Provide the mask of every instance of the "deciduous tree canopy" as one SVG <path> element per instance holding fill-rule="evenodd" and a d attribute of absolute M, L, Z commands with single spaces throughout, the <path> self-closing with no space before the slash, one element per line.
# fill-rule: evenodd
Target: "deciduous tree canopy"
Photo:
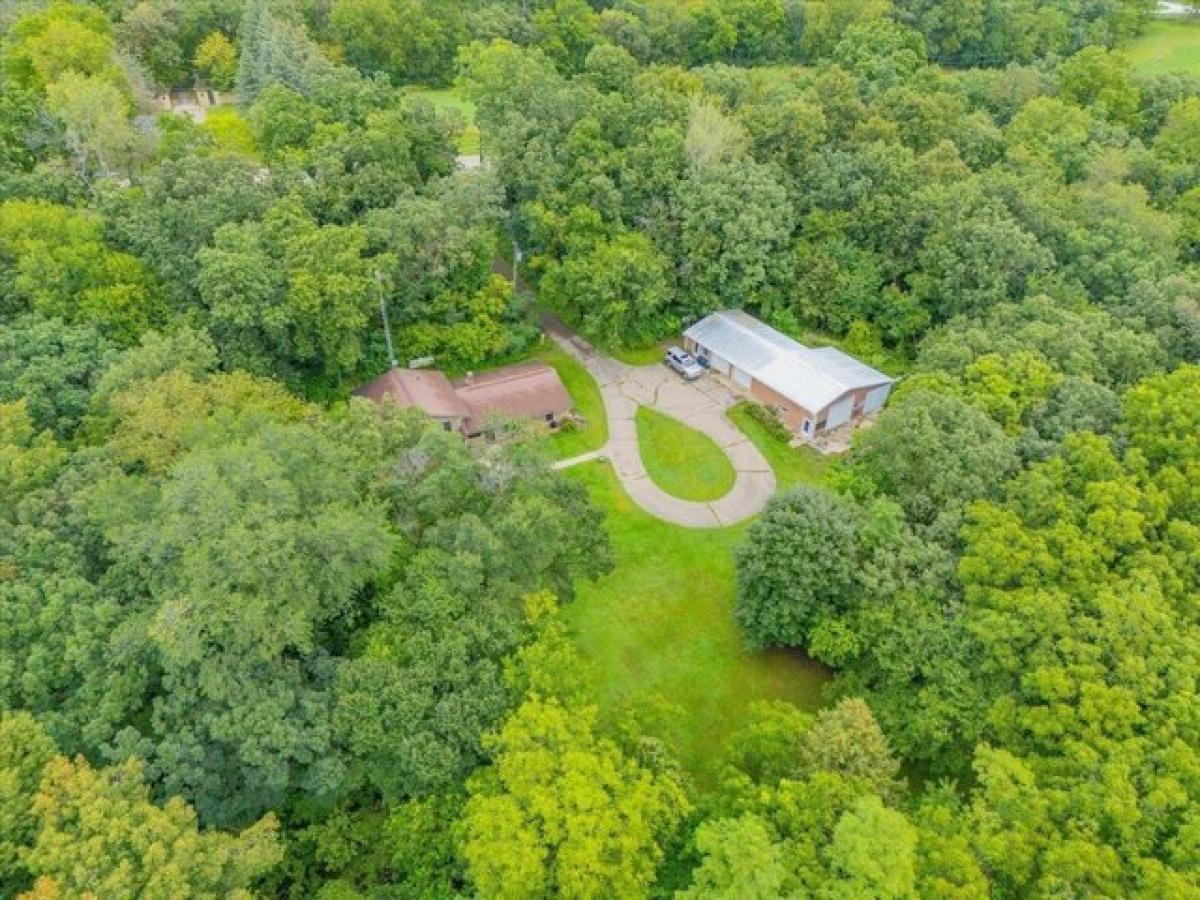
<path fill-rule="evenodd" d="M 1200 896 L 1200 726 L 1200 80 L 1132 69 L 1123 51 L 1154 10 L 1151 0 L 339 0 L 126 0 L 95 4 L 9 2 L 0 13 L 0 895 L 7 897 L 503 897 L 956 898 Z M 551 361 L 590 417 L 603 415 L 599 389 L 571 358 L 542 343 L 538 319 L 552 312 L 605 350 L 656 354 L 703 314 L 743 308 L 808 346 L 835 345 L 897 378 L 889 400 L 835 462 L 783 445 L 769 409 L 734 415 L 790 484 L 748 526 L 635 546 L 651 530 L 597 472 L 555 472 L 546 458 L 566 445 L 514 423 L 475 443 L 413 411 L 348 397 L 391 365 L 428 357 L 450 376 L 535 357 Z M 603 577 L 598 593 L 629 595 L 614 626 L 654 634 L 630 652 L 596 634 L 594 608 L 572 612 L 580 581 Z M 801 710 L 785 655 L 806 655 L 826 687 Z M 736 658 L 755 685 L 689 678 L 718 656 Z M 671 718 L 700 720 L 696 754 Z M 658 563 L 677 548 L 690 576 Z"/>

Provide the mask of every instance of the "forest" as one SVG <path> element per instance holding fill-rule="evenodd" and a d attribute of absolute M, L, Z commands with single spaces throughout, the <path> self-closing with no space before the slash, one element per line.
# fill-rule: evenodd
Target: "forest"
<path fill-rule="evenodd" d="M 9 0 L 0 4 L 0 896 L 19 898 L 823 898 L 1200 897 L 1200 74 L 1136 71 L 1123 51 L 1151 22 L 1153 0 Z M 612 516 L 586 478 L 555 470 L 546 438 L 513 422 L 499 441 L 469 443 L 419 414 L 351 396 L 388 366 L 388 347 L 460 374 L 545 352 L 539 317 L 549 311 L 613 354 L 652 350 L 710 311 L 743 307 L 788 335 L 835 344 L 899 377 L 888 406 L 818 480 L 787 482 L 733 546 L 730 614 L 746 653 L 801 653 L 831 673 L 811 709 L 776 698 L 752 702 L 698 774 L 661 718 L 604 702 L 571 605 L 600 579 L 623 591 Z M 214 104 L 198 117 L 168 111 L 161 98 L 196 88 Z M 477 126 L 481 168 L 463 170 L 459 144 Z"/>

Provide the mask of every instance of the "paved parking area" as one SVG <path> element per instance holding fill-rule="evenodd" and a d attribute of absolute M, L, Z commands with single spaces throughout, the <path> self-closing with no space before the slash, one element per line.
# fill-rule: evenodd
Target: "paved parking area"
<path fill-rule="evenodd" d="M 687 527 L 720 527 L 735 524 L 759 513 L 775 491 L 776 481 L 770 465 L 750 440 L 725 416 L 725 411 L 740 399 L 725 386 L 707 376 L 688 383 L 663 365 L 630 366 L 604 355 L 556 323 L 547 329 L 552 339 L 583 363 L 598 384 L 605 404 L 610 440 L 600 451 L 558 463 L 560 469 L 601 456 L 609 458 L 627 493 L 643 509 L 661 519 Z M 638 448 L 635 419 L 637 406 L 647 406 L 672 417 L 709 436 L 726 452 L 736 473 L 734 487 L 720 499 L 704 503 L 680 500 L 659 489 L 648 476 Z"/>

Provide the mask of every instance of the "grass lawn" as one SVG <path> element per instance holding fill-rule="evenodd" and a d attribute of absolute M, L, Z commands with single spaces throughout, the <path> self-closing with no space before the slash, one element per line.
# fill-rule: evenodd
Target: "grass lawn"
<path fill-rule="evenodd" d="M 1186 73 L 1200 75 L 1200 20 L 1183 21 L 1155 20 L 1148 24 L 1144 33 L 1130 44 L 1126 52 L 1135 69 L 1143 74 Z"/>
<path fill-rule="evenodd" d="M 733 548 L 742 540 L 746 525 L 722 529 L 685 529 L 653 518 L 631 503 L 607 461 L 581 464 L 563 474 L 585 484 L 596 503 L 605 510 L 616 563 L 614 572 L 594 583 L 583 583 L 564 613 L 585 656 L 596 666 L 598 695 L 603 714 L 611 721 L 633 711 L 651 732 L 669 742 L 687 769 L 704 785 L 711 785 L 723 742 L 742 723 L 748 704 L 759 699 L 783 699 L 809 711 L 818 707 L 828 671 L 795 651 L 747 652 L 733 617 L 734 591 Z"/>
<path fill-rule="evenodd" d="M 457 151 L 461 154 L 474 155 L 480 153 L 480 133 L 475 120 L 476 113 L 474 104 L 460 94 L 456 89 L 412 88 L 411 93 L 428 101 L 438 110 L 455 110 L 462 116 L 465 126 L 458 139 Z"/>
<path fill-rule="evenodd" d="M 711 501 L 724 496 L 734 485 L 736 474 L 725 452 L 709 437 L 668 416 L 646 407 L 639 407 L 636 414 L 636 423 L 639 449 L 649 477 L 659 488 L 680 499 L 692 501 Z"/>
<path fill-rule="evenodd" d="M 753 442 L 766 458 L 774 471 L 780 490 L 799 484 L 821 484 L 836 461 L 833 457 L 827 456 L 810 447 L 792 447 L 786 443 L 778 440 L 762 425 L 750 415 L 750 402 L 744 401 L 727 410 L 727 415 L 742 432 Z"/>
<path fill-rule="evenodd" d="M 537 357 L 555 368 L 572 398 L 575 409 L 585 420 L 585 425 L 573 432 L 563 431 L 555 432 L 550 439 L 555 459 L 565 459 L 599 449 L 608 440 L 607 423 L 603 401 L 598 387 L 584 366 L 551 341 L 537 353 Z"/>
<path fill-rule="evenodd" d="M 640 366 L 662 362 L 666 348 L 669 344 L 665 341 L 649 345 L 644 347 L 615 349 L 611 348 L 601 348 L 606 353 L 616 359 L 629 365 Z"/>

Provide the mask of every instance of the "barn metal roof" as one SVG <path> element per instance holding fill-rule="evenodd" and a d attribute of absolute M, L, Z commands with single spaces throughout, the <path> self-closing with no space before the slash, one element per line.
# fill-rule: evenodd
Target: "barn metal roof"
<path fill-rule="evenodd" d="M 814 414 L 818 413 L 849 391 L 889 384 L 893 379 L 833 347 L 808 348 L 741 310 L 727 310 L 711 314 L 686 330 L 685 335 L 778 393 Z"/>

